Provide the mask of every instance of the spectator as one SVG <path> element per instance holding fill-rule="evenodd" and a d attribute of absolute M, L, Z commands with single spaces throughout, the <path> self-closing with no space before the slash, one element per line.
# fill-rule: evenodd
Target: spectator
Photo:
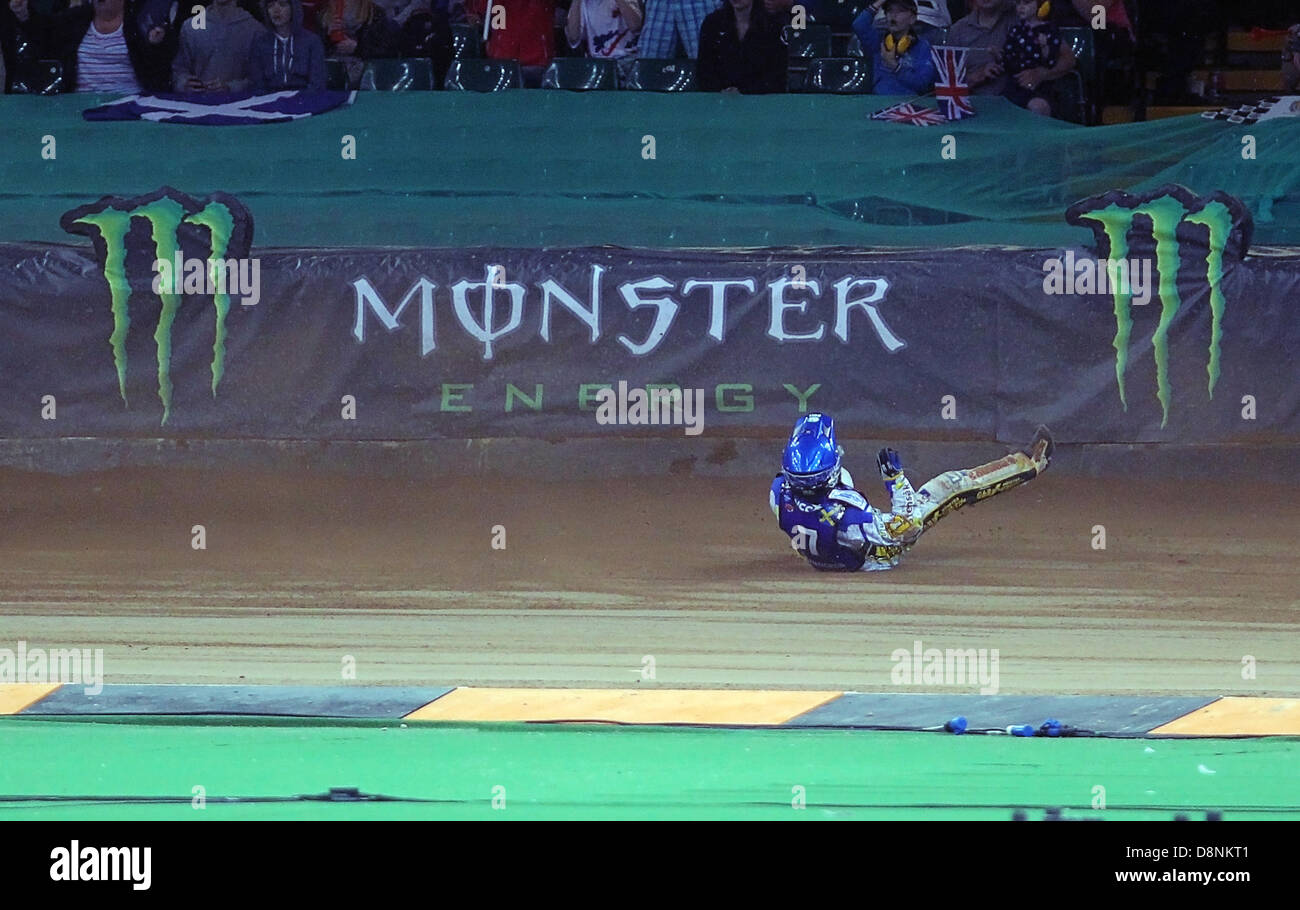
<path fill-rule="evenodd" d="M 1057 26 L 1039 15 L 1041 3 L 1037 0 L 1016 0 L 1015 7 L 1018 21 L 1010 28 L 1003 52 L 1003 66 L 1011 80 L 1006 90 L 1006 98 L 1035 113 L 1050 117 L 1057 104 L 1056 81 L 1074 68 L 1076 61 L 1072 50 L 1063 44 Z"/>
<path fill-rule="evenodd" d="M 769 13 L 762 0 L 727 0 L 720 8 L 706 16 L 701 28 L 696 82 L 701 90 L 759 94 L 787 91 L 788 47 L 781 34 L 788 18 Z"/>
<path fill-rule="evenodd" d="M 917 21 L 913 27 L 918 36 L 924 38 L 928 41 L 932 40 L 938 30 L 950 26 L 953 20 L 947 4 L 944 0 L 916 0 Z M 877 10 L 874 23 L 882 30 L 886 29 L 885 14 L 880 4 L 874 4 Z"/>
<path fill-rule="evenodd" d="M 1154 104 L 1197 104 L 1205 101 L 1189 93 L 1189 79 L 1192 72 L 1205 63 L 1207 37 L 1222 27 L 1222 14 L 1217 4 L 1188 3 L 1184 0 L 1143 0 L 1141 8 L 1141 52 L 1145 69 L 1159 73 L 1153 99 Z"/>
<path fill-rule="evenodd" d="M 874 75 L 874 93 L 886 95 L 923 95 L 933 90 L 936 74 L 929 42 L 918 36 L 914 28 L 917 18 L 916 0 L 877 0 L 876 4 L 864 10 L 853 22 L 853 28 L 864 50 L 872 55 Z M 874 25 L 875 13 L 882 9 L 885 13 L 885 28 Z"/>
<path fill-rule="evenodd" d="M 28 0 L 8 0 L 0 6 L 0 70 L 3 74 L 3 90 L 7 93 L 13 90 L 16 82 L 20 91 L 26 91 L 32 74 L 43 53 L 37 29 L 38 22 L 33 18 Z"/>
<path fill-rule="evenodd" d="M 325 4 L 324 0 L 299 0 L 302 11 L 302 27 L 321 38 L 324 47 L 321 20 Z"/>
<path fill-rule="evenodd" d="M 255 94 L 298 89 L 321 91 L 327 86 L 323 44 L 318 36 L 306 30 L 303 25 L 303 11 L 299 0 L 263 0 L 263 14 L 270 26 L 254 37 L 251 45 L 248 69 L 250 90 Z"/>
<path fill-rule="evenodd" d="M 177 51 L 180 26 L 188 12 L 188 8 L 179 0 L 132 0 L 127 4 L 133 13 L 139 34 L 148 35 L 156 26 L 165 29 L 166 57 L 170 77 L 170 64 Z M 52 9 L 56 8 L 60 11 L 82 4 L 86 0 L 31 0 L 31 2 L 42 2 Z"/>
<path fill-rule="evenodd" d="M 345 63 L 349 87 L 355 88 L 359 84 L 365 60 L 395 57 L 400 55 L 400 31 L 387 17 L 383 7 L 377 5 L 371 0 L 321 0 L 321 23 L 327 55 L 339 58 Z"/>
<path fill-rule="evenodd" d="M 1059 0 L 1051 5 L 1051 19 L 1059 27 L 1074 27 L 1093 29 L 1094 65 L 1101 81 L 1100 87 L 1106 99 L 1119 103 L 1125 103 L 1132 89 L 1132 84 L 1109 85 L 1111 70 L 1117 64 L 1132 71 L 1135 54 L 1135 37 L 1124 0 Z M 1105 26 L 1102 30 L 1092 28 L 1099 6 L 1105 11 Z"/>
<path fill-rule="evenodd" d="M 249 86 L 250 51 L 254 38 L 264 31 L 264 26 L 233 0 L 211 0 L 207 7 L 202 27 L 198 27 L 197 16 L 181 23 L 179 50 L 173 62 L 172 69 L 174 91 L 188 93 L 219 92 L 245 92 Z"/>
<path fill-rule="evenodd" d="M 1300 24 L 1290 26 L 1282 57 L 1282 74 L 1283 92 L 1294 92 L 1300 89 Z"/>
<path fill-rule="evenodd" d="M 620 84 L 626 79 L 637 52 L 637 41 L 643 22 L 643 10 L 640 0 L 573 0 L 567 15 L 565 33 L 571 48 L 579 48 L 585 36 L 587 56 L 597 59 L 611 59 L 617 63 Z"/>
<path fill-rule="evenodd" d="M 431 59 L 435 85 L 441 85 L 452 58 L 452 37 L 447 8 L 447 0 L 374 0 L 382 7 L 397 36 L 397 55 L 402 57 Z"/>
<path fill-rule="evenodd" d="M 1053 22 L 1059 27 L 1071 27 L 1092 28 L 1098 5 L 1105 10 L 1105 31 L 1123 35 L 1130 40 L 1133 36 L 1132 26 L 1123 0 L 1059 0 L 1051 5 L 1049 14 Z"/>
<path fill-rule="evenodd" d="M 500 28 L 492 27 L 487 44 L 487 56 L 494 59 L 514 59 L 519 61 L 525 85 L 531 87 L 540 86 L 542 74 L 555 56 L 555 0 L 492 0 L 492 7 L 501 7 L 504 14 L 504 26 Z M 467 0 L 465 7 L 469 23 L 482 29 L 487 0 Z"/>
<path fill-rule="evenodd" d="M 1017 20 L 1010 0 L 972 0 L 972 11 L 951 26 L 946 43 L 952 46 L 967 49 L 967 63 L 968 83 L 973 93 L 979 95 L 1004 95 L 1008 82 L 1000 60 L 1009 30 Z"/>
<path fill-rule="evenodd" d="M 175 50 L 175 32 L 162 23 L 146 31 L 142 30 L 136 4 L 127 0 L 93 0 L 52 16 L 32 15 L 37 33 L 44 35 L 42 52 L 61 60 L 65 91 L 94 92 L 166 92 L 170 86 L 170 63 Z"/>
<path fill-rule="evenodd" d="M 383 7 L 387 18 L 400 33 L 399 47 L 400 57 L 417 57 L 430 56 L 435 43 L 443 38 L 450 42 L 445 3 L 434 4 L 429 0 L 374 0 L 378 5 Z"/>
<path fill-rule="evenodd" d="M 401 29 L 414 17 L 418 18 L 420 14 L 428 15 L 431 8 L 430 0 L 374 0 L 375 4 L 383 8 L 386 16 L 394 25 Z"/>
<path fill-rule="evenodd" d="M 710 13 L 720 8 L 720 0 L 648 0 L 645 23 L 638 44 L 638 57 L 650 59 L 662 59 L 676 56 L 679 42 L 687 57 L 694 59 L 699 56 L 699 41 L 703 22 Z"/>
<path fill-rule="evenodd" d="M 135 6 L 136 22 L 141 33 L 146 34 L 156 26 L 161 26 L 168 29 L 173 33 L 178 32 L 179 23 L 184 20 L 178 18 L 183 7 L 179 0 L 140 0 Z"/>

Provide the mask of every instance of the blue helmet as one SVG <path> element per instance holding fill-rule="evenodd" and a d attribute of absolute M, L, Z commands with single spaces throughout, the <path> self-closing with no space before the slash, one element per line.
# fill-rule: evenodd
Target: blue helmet
<path fill-rule="evenodd" d="M 841 450 L 837 444 L 833 418 L 822 413 L 811 413 L 801 418 L 796 424 L 783 453 L 782 470 L 791 487 L 796 493 L 815 494 L 834 485 L 838 481 L 841 463 Z"/>

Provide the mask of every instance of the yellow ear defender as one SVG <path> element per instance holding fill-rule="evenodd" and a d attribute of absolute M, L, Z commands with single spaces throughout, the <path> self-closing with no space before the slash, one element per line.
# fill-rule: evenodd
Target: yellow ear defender
<path fill-rule="evenodd" d="M 901 39 L 896 40 L 892 34 L 886 34 L 884 42 L 885 49 L 891 53 L 904 54 L 914 44 L 911 34 L 904 35 Z"/>
<path fill-rule="evenodd" d="M 1051 4 L 1050 0 L 1046 0 L 1039 6 L 1037 14 L 1039 19 L 1047 19 L 1051 13 Z"/>

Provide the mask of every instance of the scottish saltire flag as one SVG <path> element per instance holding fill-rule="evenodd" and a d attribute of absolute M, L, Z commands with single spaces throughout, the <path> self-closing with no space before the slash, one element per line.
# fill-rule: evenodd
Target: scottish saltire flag
<path fill-rule="evenodd" d="M 889 107 L 873 113 L 870 119 L 924 126 L 935 125 L 945 123 L 946 119 L 943 114 L 936 110 L 928 108 L 919 108 L 911 102 L 907 102 Z"/>
<path fill-rule="evenodd" d="M 967 51 L 941 46 L 932 49 L 932 55 L 937 73 L 935 87 L 935 93 L 941 110 L 945 113 L 947 120 L 959 120 L 976 114 L 971 102 L 971 93 L 967 82 L 966 67 Z"/>
<path fill-rule="evenodd" d="M 131 95 L 112 103 L 83 111 L 84 119 L 92 121 L 123 120 L 149 120 L 158 122 L 206 125 L 245 125 L 282 122 L 301 119 L 326 112 L 353 101 L 356 93 L 344 91 L 301 91 L 277 92 L 263 95 L 235 94 L 177 94 Z"/>

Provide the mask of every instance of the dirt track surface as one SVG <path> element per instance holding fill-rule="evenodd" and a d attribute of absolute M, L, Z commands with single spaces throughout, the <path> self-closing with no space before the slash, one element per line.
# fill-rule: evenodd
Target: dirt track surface
<path fill-rule="evenodd" d="M 1103 482 L 1052 475 L 956 513 L 937 525 L 893 572 L 833 575 L 814 572 L 792 553 L 766 506 L 766 479 L 662 478 L 556 484 L 477 479 L 421 484 L 364 476 L 257 475 L 192 471 L 124 470 L 67 478 L 0 470 L 0 647 L 103 647 L 107 683 L 341 684 L 344 655 L 354 657 L 358 684 L 815 688 L 866 691 L 973 691 L 972 687 L 899 686 L 890 681 L 896 648 L 997 648 L 1002 693 L 1300 694 L 1300 498 L 1295 487 L 1161 484 L 1121 477 Z M 192 525 L 205 525 L 207 550 L 192 549 Z M 1106 550 L 1093 549 L 1095 525 L 1105 526 Z M 505 529 L 505 549 L 492 549 L 495 525 Z M 1256 679 L 1242 679 L 1245 657 L 1254 657 Z M 655 679 L 642 678 L 644 657 L 654 657 Z"/>

